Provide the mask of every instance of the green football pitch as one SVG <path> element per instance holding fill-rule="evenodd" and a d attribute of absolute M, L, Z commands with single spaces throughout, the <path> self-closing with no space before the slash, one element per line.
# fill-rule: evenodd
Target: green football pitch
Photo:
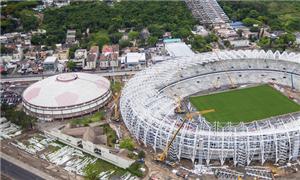
<path fill-rule="evenodd" d="M 223 92 L 207 95 L 190 97 L 190 101 L 197 110 L 215 109 L 215 112 L 210 113 L 203 115 L 207 120 L 213 123 L 218 122 L 222 123 L 227 122 L 237 123 L 242 122 L 249 122 L 266 118 L 285 114 L 293 112 L 300 111 L 300 105 L 291 100 L 278 91 L 271 87 L 267 85 L 262 85 L 260 86 L 247 88 Z"/>

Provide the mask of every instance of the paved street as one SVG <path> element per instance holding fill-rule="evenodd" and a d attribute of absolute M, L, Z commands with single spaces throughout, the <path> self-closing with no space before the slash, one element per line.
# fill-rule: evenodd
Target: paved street
<path fill-rule="evenodd" d="M 26 180 L 24 179 L 33 180 L 42 180 L 44 179 L 40 177 L 18 166 L 6 160 L 1 158 L 1 173 L 3 173 L 7 176 L 15 180 Z"/>
<path fill-rule="evenodd" d="M 57 74 L 59 73 L 54 73 L 52 74 L 41 74 L 29 75 L 25 75 L 7 76 L 2 76 L 1 78 L 1 82 L 14 82 L 31 81 L 37 81 L 47 77 L 52 76 Z M 105 77 L 114 76 L 118 76 L 133 75 L 140 71 L 139 70 L 129 71 L 127 70 L 122 71 L 107 72 L 101 71 L 94 71 L 88 72 L 94 74 L 98 74 Z"/>

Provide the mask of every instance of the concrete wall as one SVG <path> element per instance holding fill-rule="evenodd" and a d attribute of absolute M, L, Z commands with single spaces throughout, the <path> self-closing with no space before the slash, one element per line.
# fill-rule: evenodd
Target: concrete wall
<path fill-rule="evenodd" d="M 86 141 L 83 140 L 79 138 L 75 138 L 71 136 L 66 135 L 62 133 L 58 130 L 52 130 L 48 131 L 44 131 L 45 134 L 51 137 L 55 138 L 59 141 L 66 144 L 78 149 L 95 157 L 101 159 L 119 167 L 124 169 L 128 168 L 131 164 L 135 162 L 135 161 L 126 157 L 124 157 L 120 154 L 112 152 L 110 149 L 100 145 L 93 144 L 92 142 Z M 77 145 L 82 144 L 82 148 Z M 97 152 L 99 153 L 94 153 Z"/>

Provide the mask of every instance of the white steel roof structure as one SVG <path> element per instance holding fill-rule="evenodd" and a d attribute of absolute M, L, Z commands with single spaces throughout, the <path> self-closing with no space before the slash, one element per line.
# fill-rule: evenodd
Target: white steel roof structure
<path fill-rule="evenodd" d="M 22 97 L 23 99 L 23 104 L 26 112 L 35 116 L 41 119 L 59 119 L 68 118 L 85 114 L 89 113 L 98 109 L 103 106 L 105 102 L 109 99 L 111 95 L 110 86 L 110 82 L 106 78 L 96 75 L 85 73 L 65 73 L 49 77 L 33 84 L 25 90 Z"/>
<path fill-rule="evenodd" d="M 191 57 L 195 55 L 195 54 L 188 45 L 187 45 L 183 42 L 177 42 L 173 43 L 165 43 L 165 47 L 168 52 L 169 53 L 171 57 Z"/>
<path fill-rule="evenodd" d="M 126 85 L 122 92 L 120 103 L 122 117 L 128 129 L 139 142 L 151 147 L 155 150 L 164 148 L 182 121 L 181 117 L 174 113 L 176 106 L 177 97 L 187 97 L 198 92 L 213 90 L 217 80 L 220 87 L 226 87 L 230 86 L 229 74 L 238 85 L 267 83 L 278 84 L 292 87 L 300 92 L 300 54 L 293 53 L 252 50 L 239 50 L 237 51 L 223 51 L 198 54 L 193 57 L 183 57 L 165 61 L 144 70 L 135 75 Z M 185 158 L 202 162 L 209 164 L 213 161 L 218 161 L 222 165 L 227 161 L 233 161 L 234 165 L 249 165 L 253 160 L 263 163 L 268 160 L 278 163 L 284 163 L 300 157 L 300 112 L 290 114 L 270 118 L 249 123 L 216 125 L 210 123 L 200 116 L 194 118 L 193 122 L 187 122 L 177 136 L 169 152 L 169 157 L 178 159 Z"/>

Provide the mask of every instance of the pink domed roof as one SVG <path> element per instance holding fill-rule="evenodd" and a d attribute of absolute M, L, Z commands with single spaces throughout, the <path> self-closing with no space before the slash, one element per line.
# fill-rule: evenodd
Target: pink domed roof
<path fill-rule="evenodd" d="M 65 73 L 49 77 L 33 84 L 25 90 L 23 94 L 23 98 L 26 102 L 36 106 L 49 107 L 57 107 L 72 106 L 84 103 L 91 101 L 100 97 L 107 92 L 110 88 L 110 82 L 105 78 L 98 75 L 85 73 Z"/>

